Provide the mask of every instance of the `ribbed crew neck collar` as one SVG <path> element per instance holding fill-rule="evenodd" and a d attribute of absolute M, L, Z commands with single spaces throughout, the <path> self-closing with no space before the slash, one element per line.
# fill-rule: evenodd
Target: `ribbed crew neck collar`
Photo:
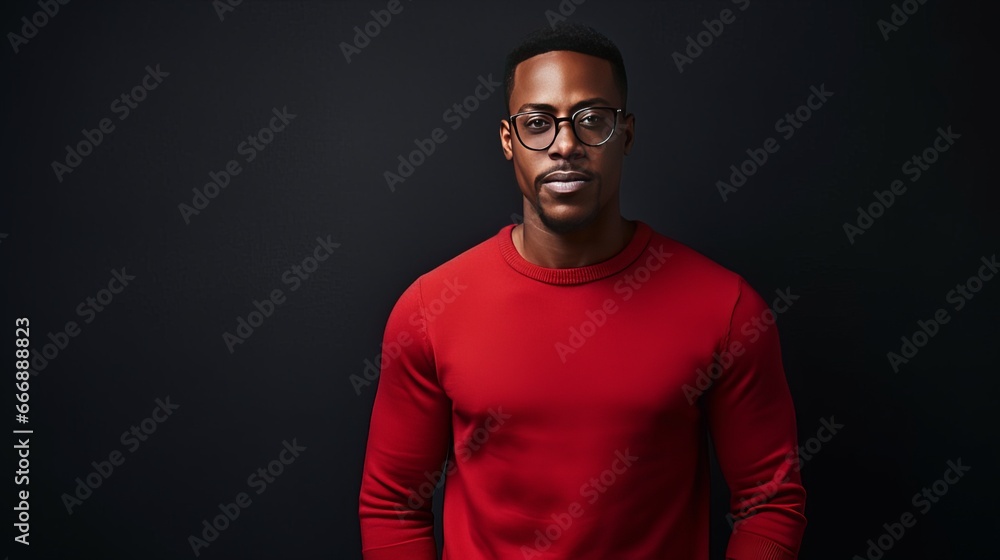
<path fill-rule="evenodd" d="M 580 284 L 608 277 L 625 269 L 644 251 L 650 239 L 653 230 L 642 221 L 635 220 L 636 228 L 630 241 L 619 253 L 604 261 L 583 267 L 563 268 L 546 268 L 527 261 L 518 251 L 512 239 L 512 234 L 515 224 L 510 224 L 503 227 L 498 234 L 499 249 L 503 258 L 514 270 L 532 279 L 551 284 L 562 285 Z"/>

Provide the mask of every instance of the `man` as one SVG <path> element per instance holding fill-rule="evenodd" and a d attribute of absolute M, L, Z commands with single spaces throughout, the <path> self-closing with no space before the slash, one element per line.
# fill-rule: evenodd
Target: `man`
<path fill-rule="evenodd" d="M 588 27 L 564 25 L 532 35 L 507 57 L 506 100 L 510 117 L 500 123 L 500 141 L 523 193 L 523 225 L 506 225 L 493 237 L 416 279 L 399 298 L 388 319 L 383 341 L 402 350 L 383 362 L 372 415 L 360 497 L 360 516 L 364 559 L 436 559 L 431 502 L 434 487 L 446 475 L 443 511 L 444 559 L 708 559 L 709 433 L 730 491 L 734 524 L 727 559 L 796 559 L 803 530 L 805 493 L 798 472 L 795 415 L 783 370 L 773 312 L 745 280 L 684 245 L 620 215 L 618 194 L 623 160 L 633 145 L 635 119 L 625 111 L 627 83 L 620 52 L 608 39 Z"/>

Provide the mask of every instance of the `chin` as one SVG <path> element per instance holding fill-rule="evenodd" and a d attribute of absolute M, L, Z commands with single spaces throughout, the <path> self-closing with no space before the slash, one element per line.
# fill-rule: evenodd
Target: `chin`
<path fill-rule="evenodd" d="M 574 232 L 585 228 L 592 224 L 598 216 L 597 207 L 588 212 L 582 209 L 576 212 L 562 212 L 554 215 L 546 212 L 543 208 L 539 213 L 540 220 L 546 228 L 556 233 L 563 234 Z"/>
<path fill-rule="evenodd" d="M 601 214 L 601 182 L 595 182 L 592 191 L 577 193 L 568 198 L 552 197 L 542 191 L 542 187 L 536 184 L 533 198 L 526 196 L 543 226 L 551 232 L 562 235 L 571 233 L 585 229 L 593 224 Z"/>

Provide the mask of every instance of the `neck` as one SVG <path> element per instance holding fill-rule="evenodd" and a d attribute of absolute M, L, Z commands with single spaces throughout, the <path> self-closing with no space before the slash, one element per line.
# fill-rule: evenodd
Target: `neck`
<path fill-rule="evenodd" d="M 620 215 L 617 207 L 603 213 L 588 226 L 569 233 L 557 233 L 547 229 L 526 201 L 524 211 L 524 223 L 515 227 L 512 233 L 512 239 L 516 248 L 523 258 L 533 264 L 547 268 L 570 268 L 587 266 L 607 260 L 620 252 L 628 245 L 635 231 L 636 225 Z"/>

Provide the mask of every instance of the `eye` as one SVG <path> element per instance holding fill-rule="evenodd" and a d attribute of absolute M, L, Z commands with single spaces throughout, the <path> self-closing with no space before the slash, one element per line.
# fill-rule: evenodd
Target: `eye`
<path fill-rule="evenodd" d="M 542 131 L 548 128 L 551 124 L 550 120 L 542 116 L 529 116 L 525 122 L 525 128 L 532 131 Z"/>
<path fill-rule="evenodd" d="M 605 122 L 607 120 L 605 116 L 598 112 L 591 112 L 584 114 L 578 118 L 578 123 L 585 126 L 591 127 L 598 126 L 602 126 Z"/>

